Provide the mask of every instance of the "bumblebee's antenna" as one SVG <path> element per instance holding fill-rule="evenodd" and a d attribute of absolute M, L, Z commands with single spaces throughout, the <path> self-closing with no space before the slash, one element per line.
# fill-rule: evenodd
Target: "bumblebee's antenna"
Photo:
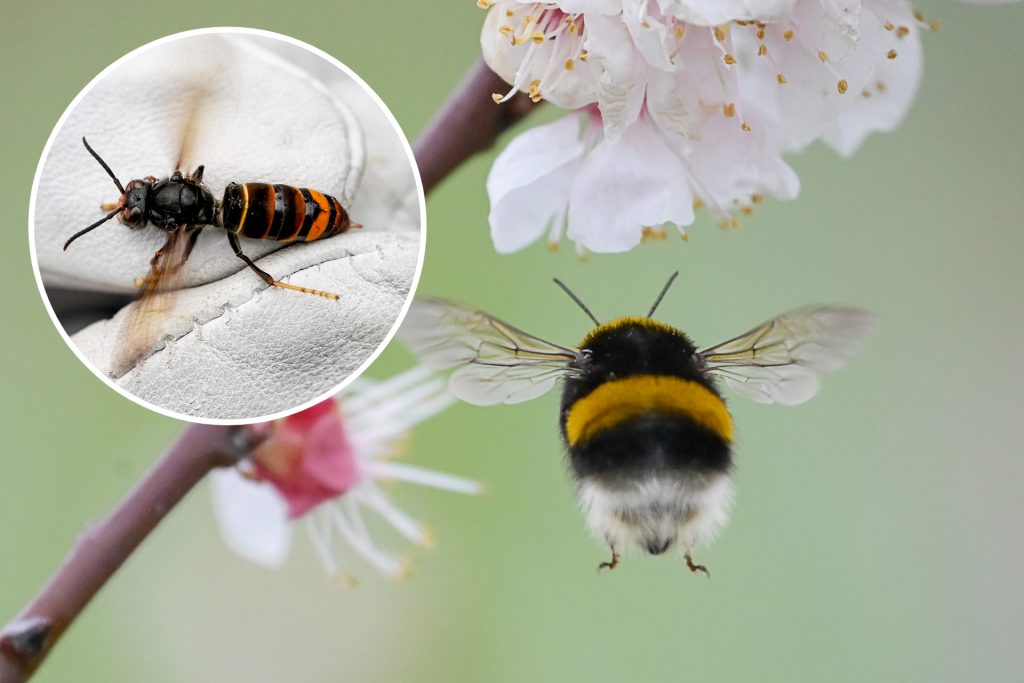
<path fill-rule="evenodd" d="M 124 209 L 122 207 L 114 210 L 109 213 L 103 218 L 97 221 L 89 226 L 78 232 L 68 239 L 63 248 L 65 252 L 70 244 L 79 237 L 98 227 L 112 218 Z"/>
<path fill-rule="evenodd" d="M 560 287 L 590 318 L 597 326 L 601 324 L 589 309 L 565 284 L 557 278 L 553 278 L 554 283 Z"/>
<path fill-rule="evenodd" d="M 98 162 L 112 179 L 120 192 L 124 194 L 125 190 L 121 183 L 114 174 L 108 165 L 104 161 L 88 144 L 84 136 L 83 135 L 82 142 L 88 151 Z"/>
<path fill-rule="evenodd" d="M 652 316 L 676 278 L 679 274 L 679 271 L 675 271 L 670 277 L 662 289 L 646 317 L 650 318 Z"/>

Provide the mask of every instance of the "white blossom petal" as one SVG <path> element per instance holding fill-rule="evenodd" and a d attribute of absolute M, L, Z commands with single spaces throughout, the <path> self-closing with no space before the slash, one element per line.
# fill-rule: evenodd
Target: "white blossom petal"
<path fill-rule="evenodd" d="M 492 239 L 498 252 L 506 253 L 520 249 L 540 238 L 549 223 L 564 210 L 577 161 L 584 153 L 585 145 L 580 136 L 581 117 L 576 114 L 529 130 L 514 139 L 494 162 L 487 180 L 487 190 L 491 204 L 489 218 Z"/>
<path fill-rule="evenodd" d="M 568 236 L 587 249 L 596 252 L 627 251 L 641 241 L 643 228 L 669 222 L 679 225 L 689 225 L 693 220 L 693 198 L 688 186 L 687 170 L 681 161 L 645 121 L 638 121 L 624 131 L 619 139 L 603 141 L 591 151 L 572 184 L 568 220 Z"/>
<path fill-rule="evenodd" d="M 759 20 L 765 22 L 779 21 L 790 15 L 798 0 L 658 0 L 662 12 L 692 24 L 706 26 L 716 26 L 737 20 Z"/>
<path fill-rule="evenodd" d="M 920 33 L 915 26 L 910 25 L 908 35 L 901 41 L 898 48 L 893 48 L 895 56 L 879 65 L 870 83 L 865 84 L 854 99 L 823 132 L 823 140 L 844 157 L 850 156 L 872 132 L 888 132 L 894 129 L 904 120 L 917 93 L 920 82 L 923 65 L 923 52 L 920 39 Z"/>
<path fill-rule="evenodd" d="M 258 484 L 246 479 L 234 469 L 212 472 L 210 482 L 215 516 L 226 544 L 235 552 L 244 558 L 266 566 L 277 567 L 283 564 L 291 545 L 292 527 L 287 517 L 287 506 L 269 485 Z"/>

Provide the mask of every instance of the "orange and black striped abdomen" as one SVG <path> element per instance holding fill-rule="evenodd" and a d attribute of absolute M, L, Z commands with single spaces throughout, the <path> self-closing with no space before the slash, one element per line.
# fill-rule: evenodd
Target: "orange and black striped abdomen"
<path fill-rule="evenodd" d="M 223 228 L 245 237 L 281 241 L 313 241 L 330 237 L 348 230 L 351 224 L 348 214 L 335 197 L 310 189 L 278 184 L 256 183 L 230 183 L 225 190 L 222 205 Z"/>

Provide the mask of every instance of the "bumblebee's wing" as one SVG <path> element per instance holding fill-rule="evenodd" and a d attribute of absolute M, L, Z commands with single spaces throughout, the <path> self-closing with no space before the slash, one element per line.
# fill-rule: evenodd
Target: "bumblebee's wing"
<path fill-rule="evenodd" d="M 831 306 L 801 308 L 785 313 L 736 338 L 701 351 L 709 373 L 720 378 L 735 391 L 757 402 L 796 405 L 809 399 L 818 391 L 820 384 L 818 373 L 836 371 L 853 355 L 874 327 L 875 315 L 870 311 L 858 308 Z"/>
<path fill-rule="evenodd" d="M 118 347 L 115 351 L 111 370 L 114 377 L 119 378 L 133 368 L 139 360 L 157 349 L 167 327 L 167 321 L 174 308 L 182 267 L 187 259 L 198 235 L 199 228 L 185 227 L 169 232 L 166 242 L 156 256 L 148 274 L 136 282 L 140 292 L 138 298 L 130 307 L 118 333 Z"/>
<path fill-rule="evenodd" d="M 398 334 L 426 364 L 435 370 L 455 369 L 450 381 L 452 391 L 462 400 L 479 405 L 522 402 L 536 397 L 550 390 L 558 379 L 574 372 L 569 364 L 578 358 L 578 351 L 547 342 L 475 309 L 444 300 L 428 299 L 414 302 Z"/>

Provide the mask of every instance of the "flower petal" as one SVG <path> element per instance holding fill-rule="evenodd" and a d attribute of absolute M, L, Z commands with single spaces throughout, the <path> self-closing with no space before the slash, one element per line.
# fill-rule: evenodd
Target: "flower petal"
<path fill-rule="evenodd" d="M 575 163 L 583 154 L 585 146 L 580 137 L 581 114 L 567 116 L 552 123 L 533 128 L 515 138 L 495 160 L 487 179 L 487 190 L 491 205 L 489 217 L 492 239 L 497 252 L 506 253 L 521 249 L 541 237 L 548 223 L 564 211 L 570 182 L 575 169 Z"/>
<path fill-rule="evenodd" d="M 287 507 L 271 486 L 247 480 L 235 469 L 212 472 L 210 482 L 215 515 L 222 535 L 229 548 L 244 558 L 263 565 L 277 567 L 283 564 L 291 545 L 292 529 L 287 517 Z"/>
<path fill-rule="evenodd" d="M 670 14 L 683 21 L 697 25 L 714 26 L 725 24 L 737 20 L 759 20 L 767 23 L 784 19 L 792 12 L 798 0 L 659 0 L 658 3 L 665 14 Z"/>
<path fill-rule="evenodd" d="M 916 96 L 922 73 L 923 55 L 919 29 L 911 22 L 908 26 L 909 32 L 893 49 L 895 56 L 882 62 L 874 73 L 872 81 L 863 88 L 848 108 L 841 112 L 823 134 L 823 139 L 844 157 L 850 156 L 872 132 L 887 132 L 896 128 L 903 120 Z"/>
<path fill-rule="evenodd" d="M 568 221 L 568 236 L 587 249 L 597 252 L 616 252 L 628 250 L 640 242 L 643 228 L 671 222 L 677 225 L 687 225 L 693 222 L 693 198 L 687 182 L 687 172 L 681 161 L 665 144 L 646 120 L 641 119 L 625 130 L 617 140 L 604 140 L 589 153 L 572 185 Z"/>

